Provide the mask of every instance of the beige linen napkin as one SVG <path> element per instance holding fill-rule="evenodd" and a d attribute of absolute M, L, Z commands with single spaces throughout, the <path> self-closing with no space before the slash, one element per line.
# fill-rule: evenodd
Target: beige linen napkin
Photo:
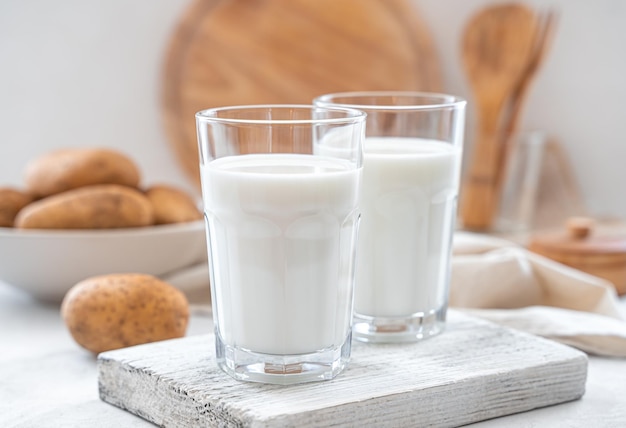
<path fill-rule="evenodd" d="M 613 287 L 608 281 L 568 267 L 531 252 L 509 241 L 484 235 L 462 232 L 455 233 L 450 290 L 450 306 L 477 317 L 564 343 L 593 354 L 626 357 L 626 323 Z"/>

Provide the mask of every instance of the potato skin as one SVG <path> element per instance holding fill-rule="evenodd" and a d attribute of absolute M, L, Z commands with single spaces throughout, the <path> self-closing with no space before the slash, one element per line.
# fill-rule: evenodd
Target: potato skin
<path fill-rule="evenodd" d="M 26 193 L 12 188 L 2 187 L 0 190 L 0 227 L 12 227 L 17 213 L 24 207 L 33 201 L 33 197 Z"/>
<path fill-rule="evenodd" d="M 113 185 L 97 185 L 71 190 L 36 201 L 23 208 L 15 218 L 15 227 L 26 229 L 91 229 L 141 227 L 153 224 L 154 218 L 152 207 L 148 199 L 140 192 L 125 186 Z"/>
<path fill-rule="evenodd" d="M 33 160 L 25 168 L 25 183 L 27 191 L 38 198 L 45 197 L 80 187 L 101 184 L 117 184 L 137 188 L 140 180 L 140 172 L 138 166 L 127 156 L 117 151 L 103 148 L 71 148 L 51 152 Z"/>
<path fill-rule="evenodd" d="M 111 274 L 88 278 L 76 284 L 68 291 L 61 305 L 61 314 L 74 340 L 85 349 L 95 353 L 151 342 L 181 337 L 185 335 L 189 318 L 189 307 L 187 299 L 181 291 L 151 275 L 139 274 Z"/>
<path fill-rule="evenodd" d="M 155 185 L 145 190 L 145 195 L 150 201 L 152 205 L 155 217 L 155 224 L 160 224 L 181 223 L 199 220 L 203 217 L 192 197 L 183 191 L 174 187 L 165 185 Z"/>

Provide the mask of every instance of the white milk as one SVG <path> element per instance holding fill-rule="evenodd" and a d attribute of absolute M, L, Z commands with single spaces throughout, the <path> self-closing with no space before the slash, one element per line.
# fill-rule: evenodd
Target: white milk
<path fill-rule="evenodd" d="M 279 354 L 309 353 L 343 344 L 351 325 L 354 254 L 354 244 L 358 219 L 357 204 L 360 170 L 352 169 L 346 161 L 331 158 L 305 155 L 260 154 L 221 158 L 202 167 L 203 195 L 209 230 L 209 242 L 212 252 L 212 280 L 215 315 L 222 340 L 228 345 L 262 353 Z"/>
<path fill-rule="evenodd" d="M 362 315 L 381 317 L 402 317 L 422 312 L 427 314 L 444 306 L 446 302 L 448 271 L 447 258 L 453 230 L 459 179 L 460 150 L 444 142 L 407 138 L 377 138 L 366 138 L 364 145 L 364 163 L 360 205 L 362 217 L 359 233 L 357 264 L 357 279 L 355 291 L 355 312 Z"/>

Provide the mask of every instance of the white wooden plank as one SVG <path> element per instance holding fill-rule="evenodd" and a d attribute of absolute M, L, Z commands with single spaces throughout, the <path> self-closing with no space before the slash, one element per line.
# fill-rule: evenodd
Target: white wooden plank
<path fill-rule="evenodd" d="M 245 427 L 297 427 L 368 426 L 387 427 L 410 426 L 456 426 L 577 399 L 584 394 L 587 371 L 587 358 L 584 353 L 563 345 L 450 311 L 447 330 L 442 335 L 416 344 L 376 345 L 354 342 L 349 367 L 334 380 L 290 386 L 265 385 L 235 381 L 220 371 L 215 364 L 212 335 L 196 336 L 137 346 L 99 354 L 98 363 L 100 396 L 102 400 L 125 409 L 163 427 L 198 426 Z"/>

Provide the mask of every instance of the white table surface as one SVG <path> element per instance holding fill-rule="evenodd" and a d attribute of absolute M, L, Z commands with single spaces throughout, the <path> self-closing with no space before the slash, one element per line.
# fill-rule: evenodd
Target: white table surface
<path fill-rule="evenodd" d="M 98 394 L 97 373 L 95 357 L 78 346 L 70 336 L 60 316 L 58 305 L 44 304 L 0 281 L 0 428 L 17 427 L 86 427 L 90 428 L 109 427 L 148 427 L 154 425 L 123 410 L 100 401 Z M 472 425 L 478 427 L 626 427 L 626 359 L 590 357 L 586 394 L 581 400 L 487 421 Z M 211 330 L 212 322 L 205 310 L 193 311 L 187 335 L 205 334 Z M 620 301 L 626 315 L 626 298 Z"/>

